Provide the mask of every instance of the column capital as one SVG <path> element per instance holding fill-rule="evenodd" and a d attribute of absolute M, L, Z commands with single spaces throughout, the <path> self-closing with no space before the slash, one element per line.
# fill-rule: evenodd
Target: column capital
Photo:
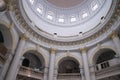
<path fill-rule="evenodd" d="M 82 47 L 84 48 L 80 48 L 80 50 L 83 54 L 84 53 L 87 51 L 87 47 Z"/>
<path fill-rule="evenodd" d="M 115 31 L 111 31 L 113 32 L 109 35 L 111 38 L 115 38 L 119 36 L 118 35 L 117 31 L 113 30 Z"/>
<path fill-rule="evenodd" d="M 51 54 L 55 54 L 57 49 L 55 48 L 51 48 L 50 50 Z"/>
<path fill-rule="evenodd" d="M 21 40 L 27 40 L 28 38 L 25 34 L 21 34 L 20 37 Z"/>

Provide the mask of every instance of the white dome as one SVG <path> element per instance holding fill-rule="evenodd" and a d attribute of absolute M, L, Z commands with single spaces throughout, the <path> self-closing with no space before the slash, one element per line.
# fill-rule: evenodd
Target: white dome
<path fill-rule="evenodd" d="M 57 36 L 72 37 L 77 36 L 82 34 L 79 33 L 85 33 L 93 29 L 101 23 L 101 17 L 105 17 L 108 12 L 110 7 L 111 7 L 112 0 L 89 0 L 79 1 L 81 2 L 77 5 L 67 8 L 58 7 L 51 4 L 52 3 L 51 0 L 32 0 L 26 1 L 28 0 L 23 0 L 23 6 L 25 10 L 25 11 L 29 18 L 32 22 L 34 26 L 35 26 L 41 30 L 47 33 L 52 35 L 56 34 Z M 57 0 L 55 3 L 57 4 Z M 77 1 L 79 0 L 75 0 Z"/>

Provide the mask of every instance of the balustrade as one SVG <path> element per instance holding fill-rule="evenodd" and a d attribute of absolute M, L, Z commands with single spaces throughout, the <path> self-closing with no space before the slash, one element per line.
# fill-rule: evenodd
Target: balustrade
<path fill-rule="evenodd" d="M 99 71 L 106 68 L 120 64 L 118 62 L 118 58 L 116 58 L 106 61 L 103 62 L 96 65 L 96 71 Z"/>
<path fill-rule="evenodd" d="M 44 76 L 43 72 L 36 69 L 34 69 L 27 67 L 21 66 L 18 74 L 21 75 L 28 76 L 26 77 L 31 77 L 39 79 L 43 79 L 43 74 Z"/>
<path fill-rule="evenodd" d="M 81 78 L 81 77 L 80 73 L 59 73 L 58 75 L 58 79 L 56 80 L 80 80 Z"/>

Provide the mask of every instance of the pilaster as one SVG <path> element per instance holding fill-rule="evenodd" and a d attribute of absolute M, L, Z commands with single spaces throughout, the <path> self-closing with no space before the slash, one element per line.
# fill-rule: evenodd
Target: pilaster
<path fill-rule="evenodd" d="M 56 49 L 55 48 L 51 48 L 50 52 L 50 56 L 49 69 L 49 73 L 48 80 L 54 80 L 54 74 L 55 62 L 55 57 Z"/>
<path fill-rule="evenodd" d="M 90 78 L 90 74 L 88 61 L 87 53 L 87 49 L 88 48 L 84 47 L 80 49 L 82 56 L 83 61 L 83 65 L 85 73 L 85 79 L 88 80 L 92 80 Z"/>

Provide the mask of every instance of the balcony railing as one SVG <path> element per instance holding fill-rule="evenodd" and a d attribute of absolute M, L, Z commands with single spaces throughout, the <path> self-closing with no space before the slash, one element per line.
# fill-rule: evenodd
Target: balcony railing
<path fill-rule="evenodd" d="M 115 58 L 107 61 L 105 61 L 101 63 L 96 65 L 96 71 L 99 71 L 104 69 L 110 67 L 120 64 L 118 61 L 118 58 Z"/>
<path fill-rule="evenodd" d="M 21 66 L 18 74 L 21 75 L 34 78 L 39 79 L 43 79 L 43 72 L 38 70 L 26 67 L 22 66 Z"/>
<path fill-rule="evenodd" d="M 58 75 L 58 79 L 56 80 L 80 80 L 81 76 L 80 77 L 80 73 L 59 73 Z"/>

